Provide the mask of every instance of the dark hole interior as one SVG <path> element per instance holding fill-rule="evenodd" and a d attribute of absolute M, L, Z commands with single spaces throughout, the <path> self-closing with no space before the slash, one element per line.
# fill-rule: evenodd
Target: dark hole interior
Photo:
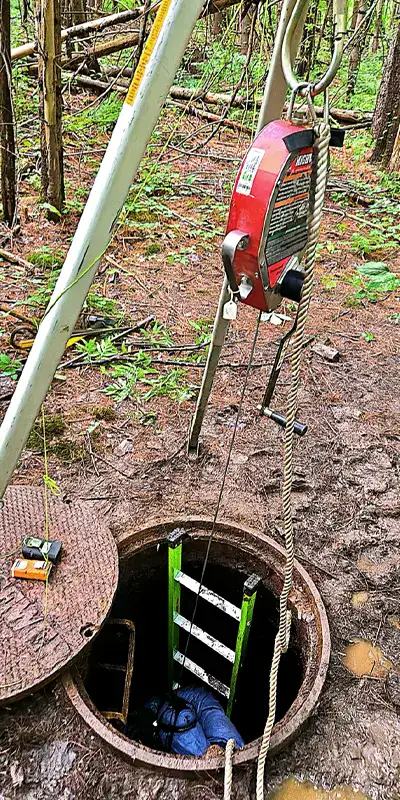
<path fill-rule="evenodd" d="M 120 567 L 121 576 L 110 618 L 131 619 L 135 626 L 135 644 L 133 674 L 129 699 L 129 716 L 127 725 L 110 720 L 119 730 L 132 738 L 138 738 L 130 721 L 152 695 L 164 696 L 168 690 L 167 671 L 167 605 L 168 587 L 167 548 L 164 543 L 140 551 L 122 560 Z M 262 583 L 258 590 L 245 660 L 239 676 L 231 719 L 247 744 L 261 735 L 268 713 L 268 691 L 269 673 L 278 621 L 278 602 L 276 596 Z M 86 671 L 85 687 L 100 712 L 121 711 L 130 633 L 122 626 L 106 624 L 93 643 Z M 240 608 L 242 600 L 244 582 L 254 570 L 254 564 L 241 564 L 240 551 L 220 544 L 212 549 L 203 584 Z M 303 668 L 297 632 L 294 625 L 290 649 L 282 656 L 279 674 L 276 720 L 283 717 L 297 696 L 303 678 Z M 195 619 L 196 624 L 234 650 L 239 623 L 200 598 Z M 187 657 L 229 686 L 232 664 L 192 636 L 189 643 Z M 182 570 L 193 578 L 200 579 L 206 544 L 203 539 L 184 543 Z M 191 620 L 196 595 L 183 587 L 181 593 L 181 614 Z M 189 671 L 175 664 L 175 678 L 181 686 L 201 684 Z M 180 630 L 179 650 L 184 653 L 187 634 Z M 215 692 L 222 705 L 226 708 L 226 700 Z"/>

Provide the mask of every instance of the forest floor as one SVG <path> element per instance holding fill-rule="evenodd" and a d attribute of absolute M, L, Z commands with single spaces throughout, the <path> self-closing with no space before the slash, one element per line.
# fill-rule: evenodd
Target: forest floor
<path fill-rule="evenodd" d="M 374 296 L 356 269 L 368 261 L 385 262 L 393 272 L 400 272 L 399 235 L 392 220 L 400 201 L 395 182 L 380 177 L 357 147 L 357 134 L 349 134 L 345 149 L 333 152 L 331 176 L 336 182 L 327 197 L 316 272 L 317 281 L 308 322 L 298 417 L 308 423 L 308 436 L 296 442 L 294 508 L 296 550 L 312 576 L 326 605 L 332 636 L 332 659 L 320 704 L 304 730 L 291 745 L 268 763 L 266 786 L 272 793 L 291 775 L 322 788 L 351 787 L 361 793 L 314 793 L 311 788 L 288 787 L 282 798 L 365 797 L 375 800 L 400 800 L 400 565 L 398 551 L 400 528 L 399 471 L 400 458 L 399 289 Z M 189 462 L 184 446 L 202 372 L 191 351 L 171 352 L 159 348 L 198 344 L 202 363 L 222 281 L 220 250 L 232 180 L 248 141 L 225 131 L 204 150 L 196 149 L 202 131 L 196 120 L 180 122 L 194 149 L 190 158 L 164 145 L 176 121 L 172 113 L 164 115 L 149 153 L 160 157 L 155 170 L 143 171 L 139 203 L 128 208 L 103 262 L 91 297 L 91 310 L 130 325 L 152 313 L 158 324 L 147 337 L 142 333 L 127 336 L 126 345 L 139 340 L 154 348 L 152 364 L 147 357 L 128 373 L 112 374 L 109 363 L 103 372 L 97 355 L 87 347 L 86 357 L 93 360 L 81 368 L 60 369 L 45 402 L 49 473 L 67 500 L 83 499 L 106 520 L 118 541 L 126 528 L 181 515 L 213 516 L 256 322 L 256 311 L 242 306 L 227 338 L 203 427 L 200 459 Z M 59 681 L 1 712 L 0 800 L 77 800 L 118 797 L 198 800 L 222 796 L 222 776 L 189 781 L 149 772 L 123 761 L 86 727 L 71 708 Z M 282 431 L 257 414 L 281 330 L 262 323 L 219 515 L 281 539 Z M 50 285 L 78 223 L 80 207 L 91 186 L 108 134 L 93 134 L 85 146 L 71 134 L 66 139 L 66 171 L 69 213 L 57 224 L 47 222 L 28 170 L 20 187 L 21 230 L 10 242 L 0 230 L 0 246 L 31 260 L 31 268 L 1 264 L 1 301 L 24 301 L 17 310 L 34 316 L 38 293 Z M 24 452 L 13 478 L 14 484 L 43 484 L 43 443 L 39 426 Z M 380 648 L 385 658 L 356 674 L 343 664 L 347 646 L 358 638 Z M 254 797 L 254 770 L 246 770 L 234 777 L 233 799 Z M 2 316 L 1 352 L 20 359 L 24 356 L 8 347 L 9 334 L 19 321 Z M 273 407 L 283 411 L 290 379 L 284 368 Z M 312 351 L 316 341 L 338 349 L 339 361 L 331 363 Z M 0 409 L 4 413 L 15 381 L 0 374 Z M 349 182 L 368 197 L 368 205 L 360 204 Z M 158 359 L 190 364 L 156 364 Z M 64 361 L 78 354 L 73 348 Z"/>

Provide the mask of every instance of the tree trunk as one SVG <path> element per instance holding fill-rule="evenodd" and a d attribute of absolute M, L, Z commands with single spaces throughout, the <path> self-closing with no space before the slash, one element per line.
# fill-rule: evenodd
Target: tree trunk
<path fill-rule="evenodd" d="M 249 13 L 247 13 L 240 19 L 240 52 L 242 55 L 246 55 L 248 50 L 249 44 L 249 40 L 251 19 Z"/>
<path fill-rule="evenodd" d="M 364 27 L 363 34 L 356 38 L 350 52 L 348 73 L 347 92 L 346 91 L 347 100 L 349 100 L 354 93 L 363 50 L 365 46 L 366 36 L 366 28 Z M 370 4 L 370 0 L 360 0 L 358 10 L 355 26 L 355 31 L 361 25 Z"/>
<path fill-rule="evenodd" d="M 373 36 L 372 43 L 371 47 L 372 53 L 376 54 L 378 49 L 380 34 L 381 27 L 382 23 L 382 16 L 383 4 L 384 0 L 378 0 L 378 4 L 376 10 L 375 28 Z"/>
<path fill-rule="evenodd" d="M 1 197 L 4 220 L 11 226 L 14 221 L 16 208 L 15 171 L 15 145 L 11 88 L 10 26 L 10 0 L 0 0 L 0 138 L 1 160 Z"/>
<path fill-rule="evenodd" d="M 60 213 L 65 197 L 63 167 L 61 70 L 60 60 L 61 50 L 61 25 L 59 0 L 40 0 L 38 20 L 38 37 L 40 45 L 38 62 L 41 117 L 41 169 L 42 199 Z M 48 209 L 48 218 L 57 221 L 60 217 L 54 210 Z"/>
<path fill-rule="evenodd" d="M 394 146 L 393 151 L 390 162 L 390 169 L 397 172 L 400 172 L 400 128 L 399 126 Z"/>
<path fill-rule="evenodd" d="M 302 38 L 299 50 L 299 58 L 297 67 L 297 71 L 300 77 L 301 77 L 308 81 L 312 65 L 312 61 L 317 25 L 317 19 L 319 0 L 311 0 L 308 12 L 306 18 L 303 31 Z"/>
<path fill-rule="evenodd" d="M 133 75 L 139 63 L 143 50 L 145 44 L 146 36 L 146 32 L 147 24 L 150 12 L 151 0 L 145 0 L 144 7 L 144 11 L 139 23 L 139 38 L 137 47 L 133 57 L 132 64 L 131 74 Z"/>
<path fill-rule="evenodd" d="M 74 26 L 81 24 L 86 21 L 86 13 L 84 0 L 71 0 L 71 24 Z"/>
<path fill-rule="evenodd" d="M 393 154 L 395 158 L 395 143 L 399 128 L 400 120 L 400 83 L 399 79 L 400 71 L 400 24 L 398 22 L 389 50 L 387 59 L 384 68 L 375 108 L 372 127 L 376 142 L 371 158 L 372 163 L 380 163 L 384 166 L 388 166 Z"/>
<path fill-rule="evenodd" d="M 221 34 L 222 33 L 223 21 L 223 17 L 222 12 L 218 12 L 213 15 L 213 23 L 212 21 L 213 29 L 213 34 L 214 38 L 218 38 Z"/>
<path fill-rule="evenodd" d="M 318 56 L 321 45 L 324 39 L 326 30 L 332 22 L 332 0 L 327 0 L 326 5 L 325 12 L 323 18 L 322 23 L 319 30 L 318 38 L 315 45 L 314 52 L 314 63 L 317 63 Z"/>
<path fill-rule="evenodd" d="M 359 8 L 360 3 L 359 0 L 354 0 L 350 25 L 350 33 L 354 33 L 356 27 Z"/>

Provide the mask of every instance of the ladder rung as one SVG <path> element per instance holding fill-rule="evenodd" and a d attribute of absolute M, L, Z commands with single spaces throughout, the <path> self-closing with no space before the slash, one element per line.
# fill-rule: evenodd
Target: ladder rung
<path fill-rule="evenodd" d="M 174 616 L 174 622 L 182 629 L 189 633 L 190 629 L 192 635 L 223 657 L 232 663 L 235 661 L 235 651 L 234 651 L 222 643 L 217 639 L 194 624 L 191 625 L 190 621 L 181 615 L 176 613 Z"/>
<path fill-rule="evenodd" d="M 211 686 L 216 691 L 217 691 L 225 697 L 229 698 L 230 688 L 208 673 L 199 666 L 178 651 L 174 652 L 174 660 L 186 668 L 201 680 Z"/>
<path fill-rule="evenodd" d="M 179 583 L 233 618 L 239 622 L 241 617 L 241 610 L 239 608 L 212 591 L 203 586 L 201 586 L 199 582 L 180 571 L 177 571 L 175 575 L 175 580 Z"/>

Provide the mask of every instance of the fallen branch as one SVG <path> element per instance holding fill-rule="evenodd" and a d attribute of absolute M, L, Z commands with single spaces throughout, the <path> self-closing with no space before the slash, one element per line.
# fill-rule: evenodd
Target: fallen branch
<path fill-rule="evenodd" d="M 63 69 L 74 70 L 82 62 L 88 59 L 97 59 L 137 45 L 139 41 L 139 32 L 133 32 L 119 37 L 114 37 L 104 42 L 94 42 L 88 47 L 81 51 L 77 51 L 70 56 L 64 56 L 61 60 L 61 65 Z"/>
<path fill-rule="evenodd" d="M 21 256 L 2 249 L 0 249 L 0 257 L 9 262 L 13 264 L 18 264 L 18 265 L 31 270 L 32 268 L 32 264 L 26 260 Z"/>
<path fill-rule="evenodd" d="M 251 129 L 239 123 L 229 119 L 225 119 L 221 121 L 221 117 L 217 115 L 199 108 L 191 103 L 184 103 L 171 99 L 170 101 L 176 107 L 180 108 L 186 113 L 199 118 L 204 119 L 210 122 L 221 122 L 224 126 L 242 133 L 251 134 Z M 128 86 L 121 83 L 112 85 L 100 80 L 92 78 L 88 76 L 78 75 L 75 79 L 78 84 L 84 87 L 102 91 L 113 90 L 125 95 L 128 90 Z"/>
<path fill-rule="evenodd" d="M 172 99 L 187 101 L 201 101 L 207 105 L 225 105 L 230 104 L 232 108 L 243 108 L 247 110 L 260 109 L 262 101 L 262 96 L 250 96 L 238 95 L 232 100 L 232 96 L 226 93 L 214 92 L 205 92 L 204 89 L 195 89 L 173 85 L 169 93 Z M 369 124 L 372 120 L 373 112 L 347 109 L 333 108 L 329 110 L 332 118 L 347 124 Z M 102 70 L 105 75 L 112 77 L 131 77 L 131 70 L 127 69 L 121 70 L 120 68 L 106 65 Z M 322 107 L 316 107 L 317 116 L 322 117 L 323 111 Z M 299 102 L 295 107 L 296 111 L 305 106 Z M 287 109 L 287 103 L 284 108 Z"/>
<path fill-rule="evenodd" d="M 133 9 L 105 16 L 61 30 L 61 42 L 69 39 L 78 38 L 87 33 L 96 32 L 100 32 L 109 27 L 120 25 L 139 18 L 145 13 L 145 6 L 141 6 Z M 11 59 L 16 60 L 34 54 L 37 50 L 37 42 L 33 41 L 12 49 L 11 54 Z M 207 7 L 203 15 L 211 15 L 231 6 L 238 4 L 241 0 L 213 0 Z M 160 0 L 152 5 L 151 14 L 157 10 L 160 4 Z M 139 34 L 136 32 L 136 40 L 133 44 L 137 43 Z"/>
<path fill-rule="evenodd" d="M 128 90 L 128 86 L 120 84 L 108 84 L 107 82 L 92 78 L 88 76 L 78 75 L 74 79 L 75 82 L 84 87 L 87 88 L 104 91 L 108 89 L 122 94 L 126 94 Z"/>
<path fill-rule="evenodd" d="M 205 92 L 201 90 L 194 90 L 183 87 L 172 86 L 169 93 L 170 98 L 175 101 L 200 101 L 208 105 L 222 105 L 230 102 L 230 96 L 226 94 Z M 119 70 L 115 68 L 106 68 L 105 72 L 112 77 L 118 76 L 122 79 L 120 83 L 112 86 L 105 81 L 87 76 L 80 75 L 76 77 L 77 83 L 90 88 L 105 90 L 109 88 L 123 94 L 127 92 L 128 85 L 123 82 L 123 77 L 129 77 L 129 70 Z M 332 118 L 339 122 L 347 124 L 364 124 L 369 126 L 372 121 L 372 112 L 362 112 L 332 108 L 330 112 Z M 235 108 L 251 108 L 255 103 L 257 108 L 261 108 L 261 97 L 249 102 L 245 97 L 238 96 L 231 105 Z M 196 110 L 196 116 L 213 121 L 218 121 L 220 117 L 195 106 L 191 107 Z M 240 123 L 231 122 L 230 127 L 250 133 L 250 130 L 244 127 L 240 128 Z M 64 69 L 68 70 L 73 68 L 72 62 L 70 61 L 64 64 Z M 317 116 L 322 117 L 322 108 L 316 107 Z M 181 108 L 191 108 L 185 103 L 180 103 Z M 295 106 L 296 110 L 300 108 L 300 104 Z M 113 42 L 118 47 L 117 39 Z M 186 113 L 192 113 L 189 109 Z M 210 117 L 204 116 L 209 113 Z"/>
<path fill-rule="evenodd" d="M 349 214 L 347 210 L 338 209 L 328 206 L 323 206 L 323 212 L 340 215 L 344 218 L 353 220 L 359 223 L 368 227 L 372 227 L 382 231 L 382 225 L 379 223 L 375 223 L 367 218 L 363 218 L 357 215 Z M 397 241 L 400 241 L 400 237 L 393 233 L 391 233 L 391 237 Z"/>
<path fill-rule="evenodd" d="M 206 104 L 215 105 L 225 105 L 230 103 L 231 107 L 249 109 L 261 107 L 262 97 L 254 97 L 249 99 L 239 94 L 231 103 L 231 98 L 230 94 L 205 92 L 202 90 L 194 90 L 189 88 L 177 86 L 173 86 L 170 91 L 170 95 L 173 99 L 191 101 L 200 100 Z M 356 111 L 344 109 L 333 108 L 329 110 L 332 118 L 348 124 L 355 124 L 368 122 L 372 122 L 372 112 Z M 315 107 L 317 116 L 322 117 L 323 113 L 323 108 Z M 295 109 L 300 109 L 301 104 L 296 104 Z M 285 110 L 287 109 L 287 105 L 285 105 Z"/>
<path fill-rule="evenodd" d="M 186 113 L 201 119 L 204 119 L 210 122 L 214 122 L 234 130 L 250 135 L 252 134 L 252 129 L 240 123 L 234 121 L 227 118 L 223 118 L 219 115 L 201 109 L 190 103 L 184 103 L 171 99 L 170 101 L 174 106 L 182 109 Z"/>
<path fill-rule="evenodd" d="M 79 37 L 85 34 L 93 32 L 100 32 L 110 27 L 122 24 L 136 19 L 140 16 L 142 9 L 140 8 L 133 9 L 99 18 L 61 30 L 61 40 L 64 41 Z M 34 54 L 37 50 L 37 42 L 30 42 L 15 48 L 11 52 L 11 59 L 16 60 Z"/>
<path fill-rule="evenodd" d="M 109 338 L 109 342 L 113 343 L 125 337 L 130 334 L 147 327 L 155 319 L 153 314 L 151 314 L 139 322 L 132 326 L 123 330 L 124 331 L 116 335 Z M 82 360 L 82 354 L 79 355 L 59 365 L 58 370 L 67 368 L 73 365 L 78 361 Z"/>

